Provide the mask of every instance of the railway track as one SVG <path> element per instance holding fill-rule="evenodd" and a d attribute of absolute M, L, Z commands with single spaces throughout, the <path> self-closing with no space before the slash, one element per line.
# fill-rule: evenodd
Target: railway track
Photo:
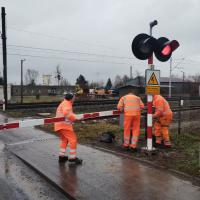
<path fill-rule="evenodd" d="M 60 102 L 44 102 L 42 103 L 28 103 L 18 104 L 20 103 L 14 104 L 8 104 L 8 105 L 7 109 L 11 110 L 26 109 L 31 109 L 50 108 L 54 108 L 58 106 Z M 74 103 L 74 107 L 92 106 L 113 105 L 117 105 L 118 101 L 119 100 L 115 99 L 113 100 L 91 100 L 87 101 L 85 100 L 79 101 L 75 101 Z M 185 107 L 186 106 L 181 107 L 181 110 L 191 110 L 200 109 L 200 105 L 190 105 Z M 172 106 L 173 111 L 177 111 L 179 108 L 179 106 Z M 170 99 L 169 101 L 175 101 L 178 99 L 176 98 L 172 98 L 174 99 Z M 187 98 L 183 100 L 189 100 L 189 98 Z M 0 109 L 2 109 L 2 105 L 0 105 Z M 195 99 L 190 99 L 193 100 L 197 100 Z"/>
<path fill-rule="evenodd" d="M 60 102 L 45 102 L 43 103 L 34 103 L 14 104 L 8 104 L 7 110 L 8 109 L 10 110 L 15 109 L 29 109 L 46 108 L 54 108 L 58 106 Z M 85 101 L 75 101 L 73 106 L 75 107 L 82 106 L 88 106 L 105 105 L 116 105 L 118 100 L 91 100 L 87 101 L 83 100 Z M 1 104 L 1 108 L 2 110 L 2 106 Z"/>

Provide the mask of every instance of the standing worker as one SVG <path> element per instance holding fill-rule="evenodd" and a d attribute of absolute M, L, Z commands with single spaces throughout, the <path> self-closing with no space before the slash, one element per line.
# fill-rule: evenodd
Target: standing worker
<path fill-rule="evenodd" d="M 75 99 L 75 96 L 71 93 L 66 93 L 64 99 L 59 105 L 56 111 L 56 117 L 64 117 L 66 118 L 65 121 L 55 123 L 54 128 L 55 131 L 59 134 L 60 138 L 60 142 L 59 161 L 61 163 L 66 162 L 67 160 L 71 163 L 80 164 L 82 163 L 82 160 L 76 157 L 77 141 L 77 137 L 73 129 L 72 122 L 76 121 L 76 117 L 74 113 L 73 112 L 72 106 Z M 69 158 L 67 157 L 69 156 L 65 156 L 66 149 L 68 144 L 70 145 Z"/>
<path fill-rule="evenodd" d="M 137 151 L 137 144 L 140 133 L 140 127 L 141 109 L 145 108 L 144 107 L 144 105 L 140 97 L 137 96 L 132 93 L 128 93 L 128 94 L 120 98 L 119 103 L 118 101 L 117 109 L 122 112 L 124 112 L 124 141 L 123 146 L 126 148 L 130 147 L 132 150 Z M 132 137 L 131 142 L 130 144 L 131 127 L 132 129 Z"/>
<path fill-rule="evenodd" d="M 157 146 L 161 145 L 163 139 L 165 147 L 171 147 L 171 144 L 169 136 L 169 126 L 172 120 L 173 116 L 173 114 L 168 103 L 165 98 L 160 95 L 154 95 L 153 98 L 153 105 L 155 108 L 155 113 L 153 114 L 154 124 L 154 132 L 156 139 L 156 144 Z"/>

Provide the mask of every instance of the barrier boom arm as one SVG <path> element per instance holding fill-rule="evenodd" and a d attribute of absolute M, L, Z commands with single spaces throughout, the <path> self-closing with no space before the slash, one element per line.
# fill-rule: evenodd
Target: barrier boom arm
<path fill-rule="evenodd" d="M 13 122 L 0 124 L 0 131 L 8 129 L 18 128 L 31 127 L 41 125 L 46 125 L 54 123 L 59 122 L 65 121 L 65 117 L 56 117 L 52 118 L 34 119 L 28 120 L 24 120 Z M 111 117 L 118 116 L 120 113 L 120 111 L 116 110 L 109 110 L 111 111 L 106 111 L 90 113 L 78 114 L 76 115 L 77 121 L 81 121 L 89 119 L 95 119 L 107 117 Z"/>

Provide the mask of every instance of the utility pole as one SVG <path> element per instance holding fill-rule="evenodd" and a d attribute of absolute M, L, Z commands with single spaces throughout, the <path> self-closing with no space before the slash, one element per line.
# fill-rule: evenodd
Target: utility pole
<path fill-rule="evenodd" d="M 180 71 L 183 73 L 182 82 L 182 94 L 184 97 L 184 84 L 185 72 L 184 71 Z"/>
<path fill-rule="evenodd" d="M 171 98 L 171 83 L 172 69 L 172 56 L 170 59 L 170 73 L 169 86 L 169 98 Z"/>
<path fill-rule="evenodd" d="M 5 107 L 5 111 L 7 108 L 7 100 L 8 102 L 7 97 L 7 54 L 6 37 L 6 18 L 5 7 L 1 7 L 1 11 L 2 23 L 2 42 L 3 58 L 3 81 L 4 95 Z"/>
<path fill-rule="evenodd" d="M 21 105 L 23 102 L 23 63 L 25 60 L 26 59 L 22 59 L 21 62 Z"/>
<path fill-rule="evenodd" d="M 172 93 L 171 95 L 172 87 L 172 71 L 175 69 L 182 69 L 184 68 L 178 66 L 183 62 L 185 58 L 182 58 L 180 62 L 174 67 L 172 67 L 172 57 L 170 57 L 170 68 L 169 83 L 169 92 L 168 97 L 171 98 Z"/>
<path fill-rule="evenodd" d="M 133 79 L 132 66 L 130 66 L 130 79 Z"/>

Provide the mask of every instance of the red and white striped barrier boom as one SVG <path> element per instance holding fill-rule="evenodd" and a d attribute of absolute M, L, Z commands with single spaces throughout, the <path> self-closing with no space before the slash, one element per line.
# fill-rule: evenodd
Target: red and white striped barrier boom
<path fill-rule="evenodd" d="M 52 124 L 52 123 L 65 121 L 65 117 L 55 117 L 53 118 L 35 119 L 28 120 L 24 120 L 8 123 L 0 124 L 0 132 L 1 130 L 17 128 L 31 127 L 41 125 L 45 125 Z M 120 112 L 117 110 L 113 110 L 109 111 L 106 111 L 90 113 L 80 114 L 76 115 L 77 120 L 80 121 L 86 120 L 89 119 L 96 119 L 106 117 L 119 116 Z"/>

